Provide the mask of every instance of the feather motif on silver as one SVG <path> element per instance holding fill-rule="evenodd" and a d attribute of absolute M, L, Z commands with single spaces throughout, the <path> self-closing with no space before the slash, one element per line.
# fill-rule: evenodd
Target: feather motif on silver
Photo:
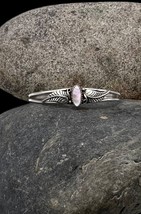
<path fill-rule="evenodd" d="M 94 102 L 102 101 L 104 98 L 109 92 L 110 91 L 103 91 L 99 90 L 101 91 L 97 90 L 86 89 L 85 94 L 87 96 L 88 102 L 91 102 L 89 103 Z"/>
<path fill-rule="evenodd" d="M 58 90 L 54 92 L 53 92 L 48 95 L 47 96 L 46 98 L 41 101 L 44 103 L 57 103 L 55 102 L 60 103 L 68 103 L 69 99 L 66 91 Z"/>

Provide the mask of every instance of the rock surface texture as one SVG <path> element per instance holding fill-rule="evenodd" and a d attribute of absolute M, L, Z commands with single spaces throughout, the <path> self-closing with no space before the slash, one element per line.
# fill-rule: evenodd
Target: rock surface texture
<path fill-rule="evenodd" d="M 141 6 L 139 3 L 117 2 L 103 3 L 80 3 L 50 6 L 32 10 L 18 16 L 4 24 L 0 29 L 0 87 L 17 97 L 27 100 L 27 94 L 37 91 L 73 86 L 75 84 L 79 84 L 85 87 L 106 88 L 112 90 L 116 90 L 120 92 L 124 98 L 128 98 L 141 99 Z"/>
<path fill-rule="evenodd" d="M 29 214 L 94 214 L 137 214 L 141 213 L 141 101 L 123 101 L 118 103 L 113 102 L 109 103 L 100 103 L 93 105 L 89 105 L 82 106 L 77 109 L 73 106 L 48 105 L 30 104 L 11 110 L 0 115 L 0 213 L 5 214 L 9 213 L 14 214 L 24 213 Z"/>

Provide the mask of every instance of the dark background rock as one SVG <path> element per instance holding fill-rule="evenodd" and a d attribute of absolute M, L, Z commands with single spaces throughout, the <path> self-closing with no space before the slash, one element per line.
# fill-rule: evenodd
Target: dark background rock
<path fill-rule="evenodd" d="M 92 214 L 139 214 L 141 211 L 141 101 L 121 101 L 120 102 L 100 103 L 93 105 L 84 105 L 77 109 L 72 106 L 46 105 L 30 104 L 11 110 L 0 115 L 0 214 L 24 214 L 22 213 L 30 214 Z"/>
<path fill-rule="evenodd" d="M 39 8 L 35 10 L 29 11 L 14 18 L 3 25 L 0 29 L 0 87 L 13 95 L 26 100 L 29 93 L 36 91 L 73 86 L 75 84 L 80 84 L 85 87 L 92 87 L 105 88 L 119 91 L 124 98 L 128 98 L 141 99 L 141 77 L 140 73 L 141 63 L 141 27 L 140 23 L 141 17 L 141 5 L 137 3 L 121 2 L 107 2 L 105 3 L 93 3 L 57 5 L 48 7 Z"/>

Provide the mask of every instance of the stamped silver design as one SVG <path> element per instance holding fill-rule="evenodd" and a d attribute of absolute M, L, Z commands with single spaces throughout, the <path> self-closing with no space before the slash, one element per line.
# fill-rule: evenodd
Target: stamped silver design
<path fill-rule="evenodd" d="M 29 100 L 30 102 L 41 103 L 54 103 L 69 104 L 73 104 L 77 107 L 84 103 L 90 103 L 104 101 L 108 101 L 119 100 L 119 97 L 120 93 L 113 91 L 103 89 L 89 88 L 84 88 L 77 85 L 73 86 L 75 87 L 70 88 L 66 88 L 53 90 L 47 91 L 36 92 L 31 94 L 29 94 Z"/>

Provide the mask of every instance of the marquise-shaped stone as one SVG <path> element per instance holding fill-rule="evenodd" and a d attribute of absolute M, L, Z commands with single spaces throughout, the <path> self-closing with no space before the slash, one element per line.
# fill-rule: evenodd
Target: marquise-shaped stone
<path fill-rule="evenodd" d="M 72 88 L 72 92 L 71 97 L 72 95 L 72 101 L 74 105 L 78 107 L 81 103 L 82 97 L 82 93 L 81 88 L 77 85 Z"/>

